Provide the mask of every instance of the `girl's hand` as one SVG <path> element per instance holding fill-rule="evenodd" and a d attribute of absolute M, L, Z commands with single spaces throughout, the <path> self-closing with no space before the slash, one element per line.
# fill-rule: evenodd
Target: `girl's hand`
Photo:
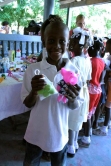
<path fill-rule="evenodd" d="M 45 77 L 42 75 L 36 75 L 32 78 L 31 82 L 32 90 L 33 93 L 37 94 L 37 91 L 42 90 L 46 84 L 45 80 L 43 78 Z"/>
<path fill-rule="evenodd" d="M 68 89 L 66 89 L 66 95 L 65 95 L 68 99 L 69 102 L 74 102 L 76 98 L 79 94 L 81 88 L 76 84 L 77 85 L 72 86 L 74 85 L 68 85 Z"/>

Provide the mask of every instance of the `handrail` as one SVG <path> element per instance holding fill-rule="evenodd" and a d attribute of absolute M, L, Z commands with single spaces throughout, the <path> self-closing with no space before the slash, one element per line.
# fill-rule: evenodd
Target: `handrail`
<path fill-rule="evenodd" d="M 8 51 L 11 50 L 15 50 L 15 54 L 16 52 L 16 50 L 20 49 L 21 51 L 21 56 L 27 55 L 25 56 L 27 56 L 31 54 L 38 54 L 42 49 L 42 45 L 41 36 L 32 36 L 28 35 L 12 34 L 0 34 L 0 56 L 2 56 L 3 57 L 8 55 Z"/>

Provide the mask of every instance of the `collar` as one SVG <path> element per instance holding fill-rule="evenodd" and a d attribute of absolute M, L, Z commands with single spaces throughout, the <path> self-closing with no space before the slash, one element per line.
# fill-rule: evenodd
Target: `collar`
<path fill-rule="evenodd" d="M 46 59 L 47 58 L 43 58 L 40 65 L 41 65 L 41 69 L 45 69 L 49 68 L 53 66 L 54 68 L 54 65 L 49 64 Z M 56 67 L 56 66 L 55 65 L 55 67 Z"/>

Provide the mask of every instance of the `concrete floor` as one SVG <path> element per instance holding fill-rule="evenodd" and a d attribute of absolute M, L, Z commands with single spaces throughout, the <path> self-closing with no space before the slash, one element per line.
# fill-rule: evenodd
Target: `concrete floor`
<path fill-rule="evenodd" d="M 22 141 L 26 129 L 27 123 L 22 124 L 22 122 L 26 122 L 28 121 L 29 113 L 24 113 L 26 114 L 22 114 L 15 117 L 17 123 L 21 123 L 21 125 L 18 125 L 16 129 L 17 130 L 13 130 L 12 125 L 9 119 L 5 119 L 1 121 L 0 122 L 0 166 L 20 166 L 24 165 L 22 164 L 25 152 L 25 146 Z M 67 162 L 67 166 L 111 166 L 111 129 L 109 129 L 109 133 L 108 136 L 92 136 L 92 142 L 89 148 L 79 148 L 79 149 L 74 158 L 70 159 L 68 158 Z M 48 162 L 41 160 L 41 162 L 40 166 L 50 166 L 50 162 Z"/>

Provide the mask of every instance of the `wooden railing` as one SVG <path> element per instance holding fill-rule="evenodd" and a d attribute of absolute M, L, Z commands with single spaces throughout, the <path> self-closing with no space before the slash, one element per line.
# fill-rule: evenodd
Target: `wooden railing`
<path fill-rule="evenodd" d="M 31 54 L 39 54 L 42 49 L 42 45 L 41 38 L 40 36 L 31 36 L 27 35 L 11 34 L 0 34 L 0 56 L 4 57 L 8 55 L 9 50 L 15 50 L 15 52 L 16 54 L 16 50 L 20 49 L 21 51 L 21 56 L 25 56 L 25 55 L 27 56 Z"/>

